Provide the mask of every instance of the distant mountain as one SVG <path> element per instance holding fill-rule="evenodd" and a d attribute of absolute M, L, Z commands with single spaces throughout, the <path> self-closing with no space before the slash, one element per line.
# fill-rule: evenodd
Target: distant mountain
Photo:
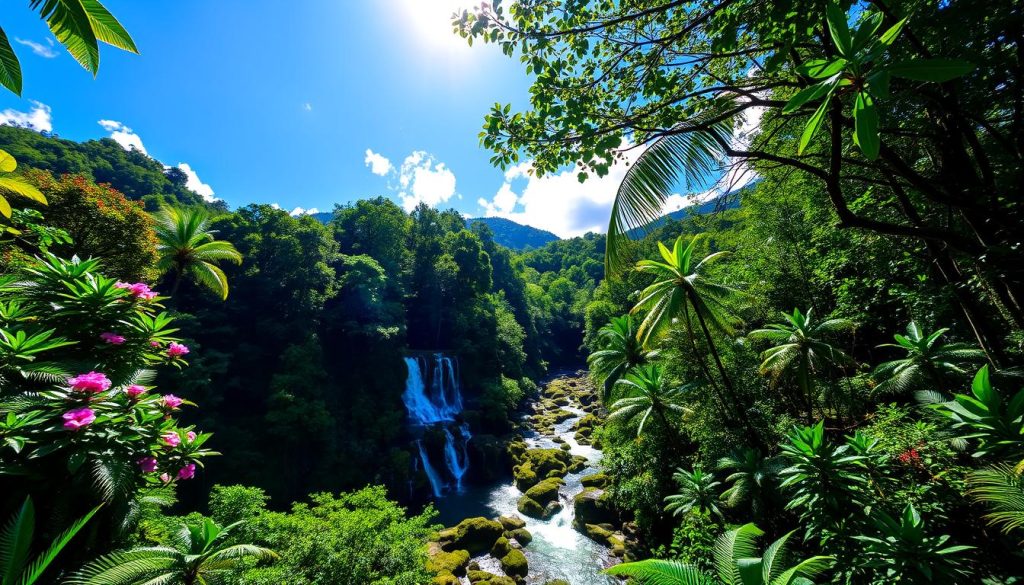
<path fill-rule="evenodd" d="M 663 225 L 670 219 L 675 220 L 682 220 L 692 215 L 700 215 L 712 213 L 723 210 L 738 208 L 740 197 L 736 196 L 736 192 L 726 196 L 722 196 L 705 202 L 689 206 L 669 213 L 652 222 L 642 229 L 638 228 L 629 231 L 628 235 L 635 238 L 640 236 Z M 729 198 L 723 201 L 723 197 Z"/>
<path fill-rule="evenodd" d="M 465 220 L 467 227 L 471 227 L 473 223 L 481 223 L 488 226 L 493 231 L 495 243 L 514 250 L 522 250 L 528 248 L 539 248 L 550 242 L 559 240 L 558 236 L 550 232 L 522 224 L 500 217 L 484 217 L 482 218 L 474 218 Z"/>
<path fill-rule="evenodd" d="M 325 224 L 329 223 L 333 216 L 333 212 L 320 212 L 311 214 L 310 215 L 321 223 Z"/>

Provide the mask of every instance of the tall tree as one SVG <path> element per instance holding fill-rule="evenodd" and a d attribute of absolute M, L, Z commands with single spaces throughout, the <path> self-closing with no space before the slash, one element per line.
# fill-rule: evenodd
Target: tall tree
<path fill-rule="evenodd" d="M 684 414 L 689 410 L 684 406 L 685 392 L 683 387 L 668 387 L 664 379 L 661 366 L 651 365 L 638 368 L 618 381 L 617 385 L 622 387 L 624 396 L 612 403 L 609 409 L 609 419 L 630 424 L 638 419 L 637 436 L 642 435 L 646 423 L 653 413 L 667 434 L 675 440 L 677 432 L 667 416 L 671 413 Z"/>
<path fill-rule="evenodd" d="M 894 335 L 895 344 L 884 344 L 880 346 L 897 349 L 905 353 L 905 357 L 880 363 L 875 369 L 872 376 L 877 383 L 876 392 L 891 394 L 903 393 L 915 387 L 919 390 L 935 390 L 943 394 L 947 389 L 947 378 L 951 375 L 964 376 L 967 372 L 962 366 L 967 363 L 983 361 L 985 357 L 984 351 L 965 343 L 942 343 L 941 338 L 948 332 L 948 328 L 941 328 L 927 335 L 917 323 L 912 321 L 908 324 L 905 335 L 898 334 Z"/>
<path fill-rule="evenodd" d="M 587 360 L 592 372 L 602 380 L 603 398 L 606 403 L 611 399 L 613 389 L 617 382 L 633 369 L 649 362 L 658 353 L 645 347 L 638 341 L 636 320 L 629 314 L 614 318 L 597 332 L 598 349 L 589 355 Z"/>
<path fill-rule="evenodd" d="M 214 240 L 215 231 L 211 229 L 211 217 L 207 211 L 198 207 L 183 208 L 165 207 L 156 215 L 156 232 L 158 240 L 158 254 L 157 269 L 162 273 L 173 273 L 172 295 L 176 293 L 182 281 L 186 276 L 218 295 L 222 300 L 228 297 L 228 284 L 227 277 L 217 263 L 224 261 L 241 264 L 242 256 L 230 242 Z"/>

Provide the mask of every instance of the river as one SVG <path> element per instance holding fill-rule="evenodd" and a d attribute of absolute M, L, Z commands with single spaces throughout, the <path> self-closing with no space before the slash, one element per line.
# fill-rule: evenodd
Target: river
<path fill-rule="evenodd" d="M 553 435 L 542 435 L 531 431 L 524 436 L 529 448 L 558 448 L 559 444 L 553 439 L 560 436 L 571 448 L 570 453 L 587 458 L 588 466 L 579 472 L 568 474 L 560 491 L 562 510 L 550 519 L 542 520 L 524 516 L 517 511 L 517 500 L 522 494 L 510 481 L 491 486 L 474 486 L 438 499 L 434 504 L 440 515 L 438 520 L 449 527 L 466 518 L 480 516 L 492 518 L 502 515 L 515 515 L 523 518 L 534 539 L 522 549 L 529 563 L 529 575 L 525 582 L 530 585 L 541 585 L 550 580 L 561 579 L 572 585 L 596 585 L 619 583 L 600 571 L 613 562 L 607 547 L 589 538 L 573 528 L 573 497 L 582 492 L 581 478 L 599 471 L 601 452 L 593 447 L 579 444 L 574 438 L 573 426 L 586 413 L 578 408 L 563 406 L 565 410 L 572 412 L 575 416 L 555 425 Z M 497 574 L 503 574 L 498 561 L 486 555 L 472 559 L 480 564 L 480 569 Z M 468 584 L 468 580 L 463 576 L 462 581 Z"/>

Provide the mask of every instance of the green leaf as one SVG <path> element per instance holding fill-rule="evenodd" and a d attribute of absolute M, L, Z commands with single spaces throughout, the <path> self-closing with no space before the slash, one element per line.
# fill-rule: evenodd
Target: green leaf
<path fill-rule="evenodd" d="M 787 102 L 783 109 L 784 114 L 792 113 L 808 102 L 819 98 L 826 93 L 833 87 L 834 78 L 805 88 L 790 98 Z"/>
<path fill-rule="evenodd" d="M 7 152 L 3 150 L 0 150 L 0 172 L 9 173 L 14 171 L 17 167 L 17 162 L 15 158 Z"/>
<path fill-rule="evenodd" d="M 7 199 L 0 195 L 0 214 L 9 219 L 11 218 L 12 213 L 12 209 Z"/>
<path fill-rule="evenodd" d="M 934 82 L 943 82 L 960 77 L 972 71 L 974 67 L 971 63 L 961 60 L 936 58 L 938 59 L 916 59 L 897 62 L 887 66 L 886 70 L 893 75 L 917 81 Z"/>
<path fill-rule="evenodd" d="M 30 497 L 25 499 L 19 511 L 8 520 L 0 533 L 0 583 L 13 583 L 21 573 L 28 556 L 34 531 L 35 519 L 34 506 Z"/>
<path fill-rule="evenodd" d="M 98 40 L 118 48 L 137 54 L 138 50 L 133 40 L 129 34 L 111 13 L 97 0 L 80 0 L 83 7 L 87 14 L 94 33 Z"/>
<path fill-rule="evenodd" d="M 899 35 L 908 19 L 908 17 L 904 17 L 884 33 L 883 33 L 879 39 L 881 44 L 887 47 L 891 45 Z"/>
<path fill-rule="evenodd" d="M 828 97 L 824 100 L 809 120 L 801 136 L 798 149 L 798 154 L 802 154 L 811 140 L 817 132 L 821 125 L 830 102 L 831 92 Z"/>
<path fill-rule="evenodd" d="M 850 31 L 847 23 L 846 12 L 840 8 L 838 4 L 830 3 L 826 8 L 826 18 L 828 25 L 831 38 L 842 56 L 849 58 L 853 53 L 852 41 Z"/>
<path fill-rule="evenodd" d="M 868 89 L 872 94 L 876 98 L 884 99 L 890 96 L 889 86 L 891 77 L 890 73 L 883 69 L 879 69 L 868 75 L 866 80 Z"/>
<path fill-rule="evenodd" d="M 858 52 L 866 46 L 883 22 L 883 15 L 880 13 L 876 13 L 863 20 L 861 24 L 858 28 L 853 40 L 853 51 Z"/>
<path fill-rule="evenodd" d="M 18 177 L 0 177 L 0 191 L 4 191 L 21 196 L 46 205 L 46 199 L 39 189 Z"/>
<path fill-rule="evenodd" d="M 0 27 L 0 85 L 21 97 L 22 89 L 22 75 L 19 61 L 10 44 L 5 32 Z"/>
<path fill-rule="evenodd" d="M 90 18 L 83 5 L 81 0 L 46 0 L 42 3 L 41 15 L 57 39 L 81 65 L 95 75 L 99 66 L 99 53 L 97 39 Z"/>
<path fill-rule="evenodd" d="M 854 141 L 869 160 L 874 160 L 878 157 L 880 146 L 878 118 L 871 96 L 866 92 L 857 93 L 854 109 L 855 128 Z"/>
<path fill-rule="evenodd" d="M 797 68 L 798 72 L 816 79 L 822 79 L 830 77 L 843 70 L 848 60 L 841 58 L 831 60 L 819 59 L 811 60 Z"/>

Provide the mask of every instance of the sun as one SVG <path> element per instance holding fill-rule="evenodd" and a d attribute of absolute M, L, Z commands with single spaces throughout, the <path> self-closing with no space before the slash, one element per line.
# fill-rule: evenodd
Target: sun
<path fill-rule="evenodd" d="M 452 22 L 452 14 L 458 11 L 471 8 L 475 3 L 471 0 L 400 0 L 397 8 L 403 12 L 400 17 L 406 24 L 414 42 L 426 47 L 451 49 L 466 45 L 466 41 L 453 32 Z"/>

